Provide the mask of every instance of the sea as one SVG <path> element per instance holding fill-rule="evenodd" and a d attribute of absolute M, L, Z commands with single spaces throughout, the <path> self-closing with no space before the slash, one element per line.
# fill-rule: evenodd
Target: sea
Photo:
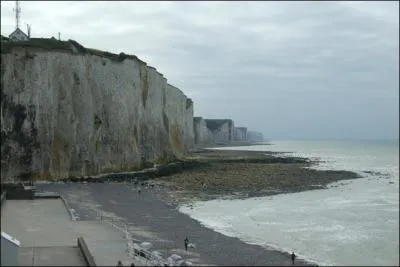
<path fill-rule="evenodd" d="M 278 151 L 280 156 L 297 156 L 317 159 L 321 162 L 312 168 L 327 170 L 347 170 L 359 173 L 364 178 L 335 182 L 329 185 L 328 189 L 323 189 L 238 200 L 221 199 L 196 202 L 193 207 L 181 206 L 180 211 L 187 214 L 205 226 L 228 236 L 236 237 L 248 243 L 288 252 L 295 252 L 299 257 L 321 265 L 395 266 L 399 266 L 399 140 L 348 140 L 344 141 L 332 140 L 270 140 L 268 145 L 260 145 L 237 147 L 225 147 L 220 149 L 262 151 Z"/>

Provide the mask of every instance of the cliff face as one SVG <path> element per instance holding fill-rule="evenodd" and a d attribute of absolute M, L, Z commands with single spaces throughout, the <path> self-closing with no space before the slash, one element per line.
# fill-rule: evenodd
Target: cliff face
<path fill-rule="evenodd" d="M 166 127 L 169 133 L 170 140 L 174 154 L 182 158 L 186 152 L 194 146 L 193 119 L 193 103 L 179 89 L 169 84 L 168 84 L 166 88 L 165 101 L 164 99 L 165 110 L 163 114 L 163 123 Z"/>
<path fill-rule="evenodd" d="M 247 134 L 247 139 L 250 141 L 260 142 L 264 141 L 264 138 L 262 133 L 254 131 L 248 131 Z"/>
<path fill-rule="evenodd" d="M 232 141 L 234 137 L 234 124 L 232 120 L 228 119 L 206 119 L 205 121 L 207 125 L 207 128 L 211 131 L 214 143 L 228 143 Z"/>
<path fill-rule="evenodd" d="M 235 138 L 233 139 L 240 141 L 246 141 L 247 139 L 247 128 L 245 127 L 234 127 L 234 136 Z"/>
<path fill-rule="evenodd" d="M 213 138 L 212 132 L 207 127 L 207 125 L 205 121 L 202 117 L 195 117 L 193 120 L 194 126 L 193 124 L 194 132 L 194 136 L 195 144 L 198 145 L 207 145 L 212 144 L 214 143 Z"/>
<path fill-rule="evenodd" d="M 56 178 L 91 175 L 111 171 L 125 171 L 137 169 L 148 163 L 183 157 L 186 149 L 193 146 L 194 139 L 193 126 L 193 105 L 187 105 L 188 99 L 179 89 L 167 84 L 167 80 L 153 68 L 148 66 L 140 60 L 128 59 L 118 62 L 96 55 L 49 51 L 37 49 L 13 48 L 12 52 L 1 55 L 1 179 L 14 177 L 37 178 Z"/>
<path fill-rule="evenodd" d="M 195 134 L 194 131 L 194 122 L 193 115 L 194 111 L 193 102 L 191 99 L 187 99 L 186 102 L 186 110 L 185 115 L 186 113 L 185 122 L 184 141 L 186 147 L 185 151 L 189 151 L 193 149 L 195 144 L 194 143 Z"/>

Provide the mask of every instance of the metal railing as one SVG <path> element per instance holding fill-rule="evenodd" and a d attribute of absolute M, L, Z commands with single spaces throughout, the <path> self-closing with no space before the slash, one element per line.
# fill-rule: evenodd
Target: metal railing
<path fill-rule="evenodd" d="M 97 219 L 110 225 L 118 231 L 124 234 L 124 237 L 127 242 L 127 252 L 130 258 L 148 266 L 164 266 L 167 262 L 166 260 L 160 257 L 155 255 L 150 251 L 141 247 L 139 244 L 133 241 L 141 242 L 139 240 L 135 240 L 130 233 L 126 224 L 120 220 L 109 216 L 105 216 L 103 212 L 99 209 L 96 209 L 96 217 Z"/>

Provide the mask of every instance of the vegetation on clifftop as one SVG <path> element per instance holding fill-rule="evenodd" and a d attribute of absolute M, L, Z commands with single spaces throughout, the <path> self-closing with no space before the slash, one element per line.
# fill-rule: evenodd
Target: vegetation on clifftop
<path fill-rule="evenodd" d="M 186 103 L 186 109 L 189 109 L 191 106 L 192 108 L 193 102 L 191 98 L 187 98 Z"/>
<path fill-rule="evenodd" d="M 94 55 L 106 58 L 111 60 L 115 62 L 122 62 L 126 59 L 138 60 L 141 64 L 147 65 L 144 61 L 140 60 L 137 56 L 133 55 L 129 55 L 122 52 L 118 54 L 114 54 L 109 52 L 85 47 L 74 40 L 62 41 L 58 40 L 54 38 L 32 38 L 28 41 L 16 41 L 10 42 L 7 37 L 1 36 L 1 54 L 11 53 L 13 48 L 17 47 L 24 48 L 37 48 L 46 50 L 51 51 L 63 51 L 73 53 L 85 54 Z"/>
<path fill-rule="evenodd" d="M 17 41 L 9 42 L 11 41 L 2 42 L 1 45 L 1 54 L 5 54 L 10 53 L 14 47 L 29 48 L 39 48 L 47 50 L 63 50 L 68 52 L 68 51 L 72 52 L 71 46 L 69 42 L 61 41 L 55 39 L 43 38 L 32 38 L 28 41 Z M 3 36 L 2 39 L 3 41 Z"/>

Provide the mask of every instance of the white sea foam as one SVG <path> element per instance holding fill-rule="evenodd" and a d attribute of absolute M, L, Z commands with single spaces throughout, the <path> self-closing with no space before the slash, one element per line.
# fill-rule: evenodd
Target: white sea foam
<path fill-rule="evenodd" d="M 216 200 L 195 203 L 193 209 L 184 206 L 179 209 L 209 227 L 228 236 L 235 236 L 249 243 L 257 244 L 270 248 L 275 248 L 289 252 L 294 251 L 301 257 L 325 265 L 399 265 L 399 197 L 398 142 L 393 147 L 386 144 L 364 143 L 314 142 L 308 141 L 296 143 L 292 141 L 285 143 L 279 143 L 275 146 L 240 147 L 234 149 L 285 151 L 296 150 L 300 152 L 291 154 L 318 158 L 324 161 L 318 168 L 324 169 L 349 170 L 358 172 L 367 178 L 333 183 L 328 190 L 318 190 L 241 200 Z M 374 173 L 364 173 L 369 170 Z"/>

